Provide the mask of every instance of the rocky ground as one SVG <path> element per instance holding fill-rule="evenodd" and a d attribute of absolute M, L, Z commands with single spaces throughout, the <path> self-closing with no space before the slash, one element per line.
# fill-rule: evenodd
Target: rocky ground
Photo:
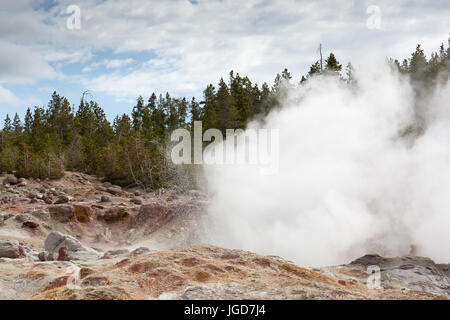
<path fill-rule="evenodd" d="M 65 177 L 59 180 L 18 179 L 10 175 L 2 175 L 0 189 L 0 299 L 448 299 L 450 295 L 450 265 L 439 265 L 426 258 L 411 256 L 392 258 L 385 258 L 375 255 L 367 255 L 346 265 L 316 269 L 299 267 L 279 257 L 258 255 L 254 253 L 200 244 L 201 220 L 206 214 L 207 195 L 195 190 L 181 194 L 171 190 L 149 192 L 139 189 L 125 189 L 100 181 L 96 177 L 67 171 Z M 371 286 L 373 279 L 379 279 L 380 286 Z"/>

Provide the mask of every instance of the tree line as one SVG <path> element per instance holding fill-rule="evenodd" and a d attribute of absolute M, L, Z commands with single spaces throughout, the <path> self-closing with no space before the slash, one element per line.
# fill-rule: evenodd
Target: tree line
<path fill-rule="evenodd" d="M 169 158 L 169 135 L 176 128 L 192 129 L 194 121 L 203 121 L 203 130 L 210 128 L 218 128 L 224 132 L 228 128 L 245 128 L 248 122 L 257 117 L 262 118 L 274 109 L 279 108 L 285 88 L 304 85 L 310 78 L 322 75 L 334 75 L 350 85 L 355 85 L 353 77 L 353 66 L 348 62 L 343 76 L 342 65 L 331 52 L 324 61 L 317 60 L 311 66 L 307 74 L 301 77 L 300 83 L 296 84 L 291 83 L 292 77 L 287 68 L 277 74 L 271 87 L 265 82 L 260 86 L 247 77 L 231 71 L 227 80 L 221 78 L 216 86 L 210 84 L 204 89 L 202 100 L 172 97 L 169 93 L 157 95 L 153 92 L 146 101 L 141 95 L 137 100 L 130 113 L 116 116 L 111 124 L 107 118 L 103 109 L 94 100 L 87 101 L 83 95 L 78 106 L 71 105 L 67 98 L 54 92 L 47 106 L 28 108 L 22 122 L 17 113 L 12 120 L 8 114 L 4 121 L 4 126 L 0 133 L 0 170 L 22 177 L 48 178 L 52 179 L 62 177 L 65 170 L 72 170 L 100 176 L 111 182 L 124 186 L 136 185 L 146 188 L 156 188 L 184 184 L 188 187 L 193 187 L 193 168 L 173 166 Z M 442 44 L 437 52 L 433 52 L 428 60 L 419 44 L 409 58 L 402 61 L 390 59 L 389 62 L 394 70 L 404 74 L 408 74 L 419 95 L 442 81 L 448 81 L 450 66 L 450 50 Z"/>

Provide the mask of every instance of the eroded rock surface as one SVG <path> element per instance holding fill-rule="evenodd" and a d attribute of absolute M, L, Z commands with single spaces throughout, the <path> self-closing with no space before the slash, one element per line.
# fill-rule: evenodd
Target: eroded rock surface
<path fill-rule="evenodd" d="M 198 190 L 180 192 L 173 190 L 144 190 L 136 188 L 124 189 L 85 174 L 67 172 L 61 180 L 15 179 L 4 175 L 0 190 L 0 299 L 302 299 L 449 299 L 449 265 L 438 265 L 429 259 L 411 256 L 395 258 L 385 258 L 374 255 L 367 255 L 346 265 L 315 269 L 300 267 L 282 258 L 200 244 L 201 222 L 207 213 L 208 195 Z M 371 275 L 368 268 L 375 265 L 380 269 L 380 288 L 369 288 L 367 284 Z"/>
<path fill-rule="evenodd" d="M 383 257 L 376 254 L 370 254 L 355 260 L 349 264 L 340 266 L 323 268 L 323 271 L 328 274 L 338 275 L 347 280 L 366 283 L 369 276 L 374 275 L 379 271 L 381 287 L 388 289 L 421 291 L 444 296 L 450 297 L 450 282 L 449 269 L 448 265 L 440 265 L 428 258 L 413 256 L 409 256 L 389 258 Z"/>
<path fill-rule="evenodd" d="M 250 252 L 228 249 L 206 245 L 199 245 L 164 251 L 148 251 L 137 255 L 127 251 L 110 252 L 101 259 L 89 261 L 50 261 L 31 264 L 24 260 L 15 260 L 11 263 L 0 262 L 0 271 L 3 276 L 0 280 L 0 298 L 43 299 L 448 299 L 449 295 L 435 294 L 425 291 L 406 288 L 391 288 L 369 289 L 361 277 L 349 278 L 349 273 L 344 271 L 353 270 L 354 265 L 342 266 L 341 271 L 334 274 L 303 268 L 278 258 L 258 255 Z M 22 281 L 25 290 L 13 290 L 14 286 Z M 80 287 L 73 287 L 73 280 Z"/>

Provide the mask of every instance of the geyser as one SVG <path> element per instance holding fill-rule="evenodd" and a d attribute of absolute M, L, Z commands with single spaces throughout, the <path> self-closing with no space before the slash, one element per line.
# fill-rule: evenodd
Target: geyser
<path fill-rule="evenodd" d="M 263 123 L 252 122 L 250 128 L 279 129 L 279 171 L 271 175 L 261 175 L 258 165 L 205 165 L 208 186 L 214 196 L 209 209 L 206 240 L 217 245 L 281 256 L 302 265 L 318 266 L 343 263 L 367 253 L 377 253 L 390 256 L 409 254 L 414 247 L 414 253 L 430 257 L 438 261 L 450 261 L 450 223 L 450 111 L 448 103 L 450 96 L 449 86 L 437 88 L 421 114 L 425 129 L 421 134 L 407 132 L 417 121 L 417 103 L 408 79 L 395 73 L 386 65 L 379 65 L 371 70 L 356 72 L 357 90 L 333 76 L 322 76 L 310 79 L 305 85 L 288 91 L 282 108 L 269 114 Z"/>

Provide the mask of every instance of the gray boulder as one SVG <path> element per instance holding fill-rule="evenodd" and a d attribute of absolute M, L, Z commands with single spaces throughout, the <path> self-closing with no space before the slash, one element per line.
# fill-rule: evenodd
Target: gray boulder
<path fill-rule="evenodd" d="M 55 204 L 59 204 L 68 203 L 70 199 L 69 198 L 68 196 L 64 195 L 60 195 L 54 203 Z"/>
<path fill-rule="evenodd" d="M 120 186 L 116 186 L 114 185 L 112 186 L 107 188 L 106 191 L 107 192 L 113 195 L 121 195 L 125 192 L 123 192 L 121 187 Z"/>
<path fill-rule="evenodd" d="M 103 195 L 102 197 L 101 195 L 101 200 L 99 201 L 104 202 L 111 202 L 111 201 L 110 197 L 109 197 L 105 195 Z"/>
<path fill-rule="evenodd" d="M 14 185 L 18 183 L 18 178 L 17 178 L 13 175 L 9 175 L 5 178 L 4 182 L 10 184 L 10 185 Z"/>
<path fill-rule="evenodd" d="M 3 240 L 1 241 L 0 242 L 0 258 L 7 258 L 14 259 L 21 258 L 25 257 L 25 253 L 24 249 L 19 243 L 17 240 Z"/>
<path fill-rule="evenodd" d="M 103 183 L 103 186 L 106 188 L 112 187 L 113 186 L 112 183 L 111 183 L 107 181 Z"/>
<path fill-rule="evenodd" d="M 66 247 L 69 255 L 72 260 L 94 260 L 99 259 L 103 254 L 91 248 L 84 246 L 75 238 L 69 235 L 61 233 L 56 231 L 52 231 L 47 237 L 44 244 L 45 251 L 50 253 L 54 256 L 58 256 L 60 247 Z"/>

